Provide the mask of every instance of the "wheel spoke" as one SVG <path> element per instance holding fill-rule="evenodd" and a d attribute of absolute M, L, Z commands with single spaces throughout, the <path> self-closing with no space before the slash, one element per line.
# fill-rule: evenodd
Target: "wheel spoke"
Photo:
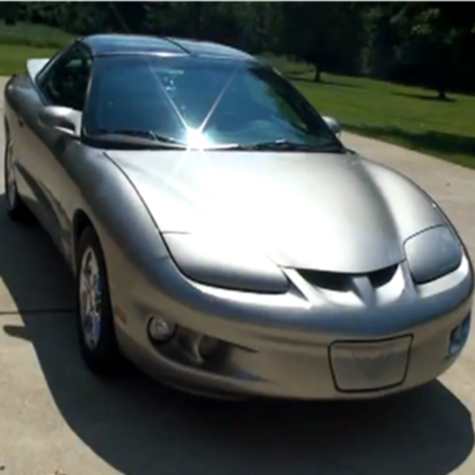
<path fill-rule="evenodd" d="M 5 160 L 6 180 L 5 179 L 7 199 L 10 210 L 11 209 L 15 208 L 16 202 L 16 186 L 13 165 L 11 155 L 11 145 L 7 144 Z"/>
<path fill-rule="evenodd" d="M 100 339 L 102 314 L 101 313 L 101 278 L 99 264 L 95 253 L 91 246 L 84 253 L 81 260 L 79 280 L 79 295 L 80 313 L 82 324 L 82 328 L 84 335 L 84 340 L 90 349 L 94 349 L 98 344 Z"/>

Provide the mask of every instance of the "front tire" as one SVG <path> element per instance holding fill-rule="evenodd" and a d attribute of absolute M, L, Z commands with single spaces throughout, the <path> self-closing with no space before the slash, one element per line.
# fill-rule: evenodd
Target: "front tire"
<path fill-rule="evenodd" d="M 104 256 L 97 235 L 91 227 L 87 227 L 82 233 L 78 244 L 76 289 L 77 301 L 77 322 L 79 341 L 82 355 L 88 367 L 94 372 L 102 374 L 110 374 L 116 371 L 119 364 L 119 355 L 116 338 Z"/>
<path fill-rule="evenodd" d="M 9 136 L 8 129 L 6 129 L 5 138 L 4 170 L 4 177 L 7 212 L 10 218 L 14 221 L 26 221 L 28 218 L 28 211 L 22 200 L 18 193 L 12 154 L 12 147 Z"/>

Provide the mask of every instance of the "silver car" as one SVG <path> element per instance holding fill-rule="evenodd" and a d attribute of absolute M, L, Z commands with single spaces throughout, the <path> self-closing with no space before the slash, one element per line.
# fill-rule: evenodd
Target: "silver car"
<path fill-rule="evenodd" d="M 337 122 L 320 116 L 292 86 L 274 70 L 245 53 L 222 45 L 181 39 L 112 35 L 99 35 L 82 38 L 50 60 L 29 60 L 26 74 L 14 76 L 7 84 L 5 114 L 6 140 L 5 171 L 8 212 L 14 220 L 33 214 L 49 233 L 74 273 L 77 289 L 77 318 L 80 346 L 89 368 L 105 373 L 122 367 L 122 354 L 161 382 L 192 392 L 226 398 L 256 395 L 310 399 L 372 398 L 412 388 L 433 380 L 458 358 L 469 334 L 473 284 L 472 265 L 458 234 L 437 204 L 412 181 L 345 148 L 337 137 Z"/>

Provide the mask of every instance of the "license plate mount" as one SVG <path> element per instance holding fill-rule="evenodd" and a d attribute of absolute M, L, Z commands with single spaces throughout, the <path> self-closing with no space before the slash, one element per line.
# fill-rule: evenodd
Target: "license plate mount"
<path fill-rule="evenodd" d="M 412 336 L 408 335 L 391 339 L 372 341 L 337 341 L 330 346 L 330 362 L 336 386 L 338 390 L 345 392 L 370 391 L 396 386 L 403 383 L 407 373 Z"/>

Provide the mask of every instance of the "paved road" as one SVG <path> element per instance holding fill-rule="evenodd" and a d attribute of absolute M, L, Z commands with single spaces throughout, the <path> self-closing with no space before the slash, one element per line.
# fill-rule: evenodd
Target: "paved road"
<path fill-rule="evenodd" d="M 393 475 L 408 474 L 440 475 L 455 471 L 461 474 L 475 474 L 474 438 L 471 414 L 475 407 L 475 336 L 457 364 L 439 381 L 408 394 L 373 402 L 341 403 L 254 402 L 246 404 L 218 403 L 192 399 L 165 389 L 132 370 L 119 380 L 101 381 L 85 370 L 78 355 L 72 309 L 72 284 L 64 265 L 44 233 L 36 227 L 11 224 L 0 210 L 0 432 L 0 473 L 29 475 L 126 473 L 133 474 L 268 474 Z M 458 167 L 393 146 L 347 134 L 344 141 L 365 155 L 388 164 L 412 177 L 438 199 L 457 226 L 475 257 L 475 172 Z M 3 184 L 0 180 L 0 209 L 4 205 Z"/>

